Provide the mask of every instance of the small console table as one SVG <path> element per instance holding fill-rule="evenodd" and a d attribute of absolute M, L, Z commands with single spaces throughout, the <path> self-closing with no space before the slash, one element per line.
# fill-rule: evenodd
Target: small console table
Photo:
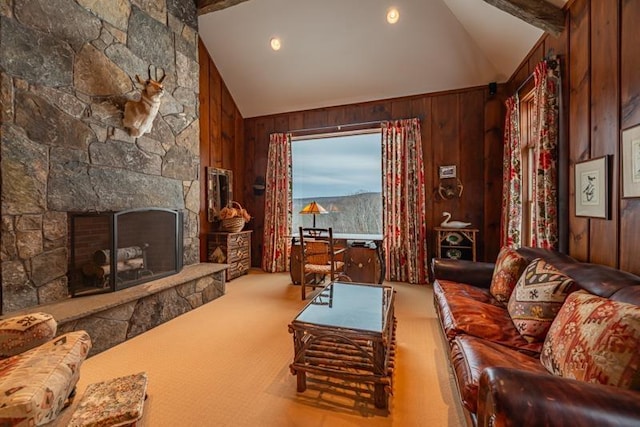
<path fill-rule="evenodd" d="M 464 228 L 446 228 L 436 227 L 434 229 L 436 233 L 436 256 L 440 258 L 459 259 L 463 259 L 477 261 L 477 253 L 476 246 L 478 229 Z"/>
<path fill-rule="evenodd" d="M 228 281 L 247 273 L 251 265 L 251 230 L 236 232 L 212 232 L 208 234 L 207 245 L 208 261 L 215 263 L 228 264 L 229 268 L 226 271 L 226 280 Z"/>

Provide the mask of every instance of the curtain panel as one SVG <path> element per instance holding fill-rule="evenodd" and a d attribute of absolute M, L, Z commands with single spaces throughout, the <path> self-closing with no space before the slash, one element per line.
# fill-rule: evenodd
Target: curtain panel
<path fill-rule="evenodd" d="M 521 246 L 522 210 L 522 198 L 521 194 L 522 175 L 521 152 L 519 100 L 517 94 L 506 100 L 505 104 L 507 109 L 505 122 L 503 160 L 503 184 L 501 218 L 501 246 L 506 246 L 517 248 Z"/>
<path fill-rule="evenodd" d="M 533 209 L 531 221 L 532 239 L 532 246 L 553 249 L 557 249 L 558 239 L 557 156 L 557 149 L 559 134 L 559 98 L 560 78 L 558 61 L 556 58 L 554 67 L 550 67 L 548 61 L 543 61 L 537 65 L 534 74 L 535 83 L 534 90 L 534 101 L 535 105 L 533 118 L 534 134 L 534 164 L 535 172 L 532 191 Z"/>
<path fill-rule="evenodd" d="M 265 180 L 265 210 L 262 262 L 262 269 L 267 272 L 283 272 L 289 269 L 288 260 L 290 245 L 289 237 L 292 219 L 291 139 L 290 135 L 281 133 L 270 134 L 270 139 Z"/>
<path fill-rule="evenodd" d="M 420 124 L 419 119 L 409 119 L 382 123 L 383 203 L 383 220 L 385 264 L 386 270 L 385 276 L 386 280 L 414 283 L 428 283 L 428 266 L 425 187 Z"/>

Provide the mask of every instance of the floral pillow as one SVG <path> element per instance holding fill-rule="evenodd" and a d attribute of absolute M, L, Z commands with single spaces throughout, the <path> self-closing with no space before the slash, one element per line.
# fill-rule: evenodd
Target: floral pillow
<path fill-rule="evenodd" d="M 520 335 L 530 343 L 544 341 L 549 328 L 569 293 L 575 290 L 576 286 L 573 280 L 542 259 L 538 257 L 528 265 L 518 281 L 510 297 L 507 308 L 511 318 Z"/>
<path fill-rule="evenodd" d="M 640 390 L 640 307 L 630 304 L 614 301 L 590 294 L 585 291 L 578 291 L 568 296 L 565 303 L 552 324 L 543 345 L 540 361 L 550 373 L 564 377 L 630 389 Z"/>
<path fill-rule="evenodd" d="M 499 302 L 506 305 L 517 282 L 527 265 L 526 260 L 514 249 L 506 246 L 501 249 L 497 258 L 490 287 L 490 294 Z"/>

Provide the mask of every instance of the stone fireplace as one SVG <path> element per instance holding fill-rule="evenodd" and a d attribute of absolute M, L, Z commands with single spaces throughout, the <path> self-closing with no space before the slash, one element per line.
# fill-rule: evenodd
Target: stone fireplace
<path fill-rule="evenodd" d="M 144 208 L 111 213 L 71 214 L 69 223 L 70 229 L 70 262 L 68 276 L 71 296 L 83 296 L 116 291 L 178 273 L 182 268 L 182 217 L 180 211 L 152 208 Z"/>
<path fill-rule="evenodd" d="M 198 96 L 199 82 L 197 16 L 195 2 L 179 0 L 124 0 L 107 2 L 94 0 L 14 0 L 0 3 L 0 97 L 2 119 L 1 140 L 2 205 L 1 209 L 2 315 L 64 300 L 80 289 L 73 280 L 75 272 L 70 270 L 75 250 L 70 248 L 70 222 L 80 220 L 79 213 L 101 217 L 94 213 L 130 211 L 152 207 L 173 212 L 182 219 L 179 233 L 172 234 L 180 252 L 170 267 L 137 268 L 125 282 L 129 285 L 157 270 L 165 272 L 199 262 L 198 215 L 200 209 Z M 163 83 L 165 92 L 150 132 L 137 138 L 131 137 L 122 123 L 125 102 L 140 96 L 136 75 L 146 78 L 150 65 L 166 73 Z M 150 258 L 158 244 L 149 240 L 144 254 L 132 258 Z M 97 250 L 114 251 L 109 242 L 102 242 Z M 139 247 L 142 243 L 128 242 L 126 247 Z"/>

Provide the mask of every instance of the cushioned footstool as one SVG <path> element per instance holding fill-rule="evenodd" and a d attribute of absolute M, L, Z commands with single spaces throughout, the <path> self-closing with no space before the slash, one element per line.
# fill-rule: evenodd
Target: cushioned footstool
<path fill-rule="evenodd" d="M 70 420 L 69 427 L 100 427 L 133 426 L 142 418 L 144 402 L 146 397 L 147 377 L 145 371 L 137 374 L 120 377 L 89 385 Z"/>

